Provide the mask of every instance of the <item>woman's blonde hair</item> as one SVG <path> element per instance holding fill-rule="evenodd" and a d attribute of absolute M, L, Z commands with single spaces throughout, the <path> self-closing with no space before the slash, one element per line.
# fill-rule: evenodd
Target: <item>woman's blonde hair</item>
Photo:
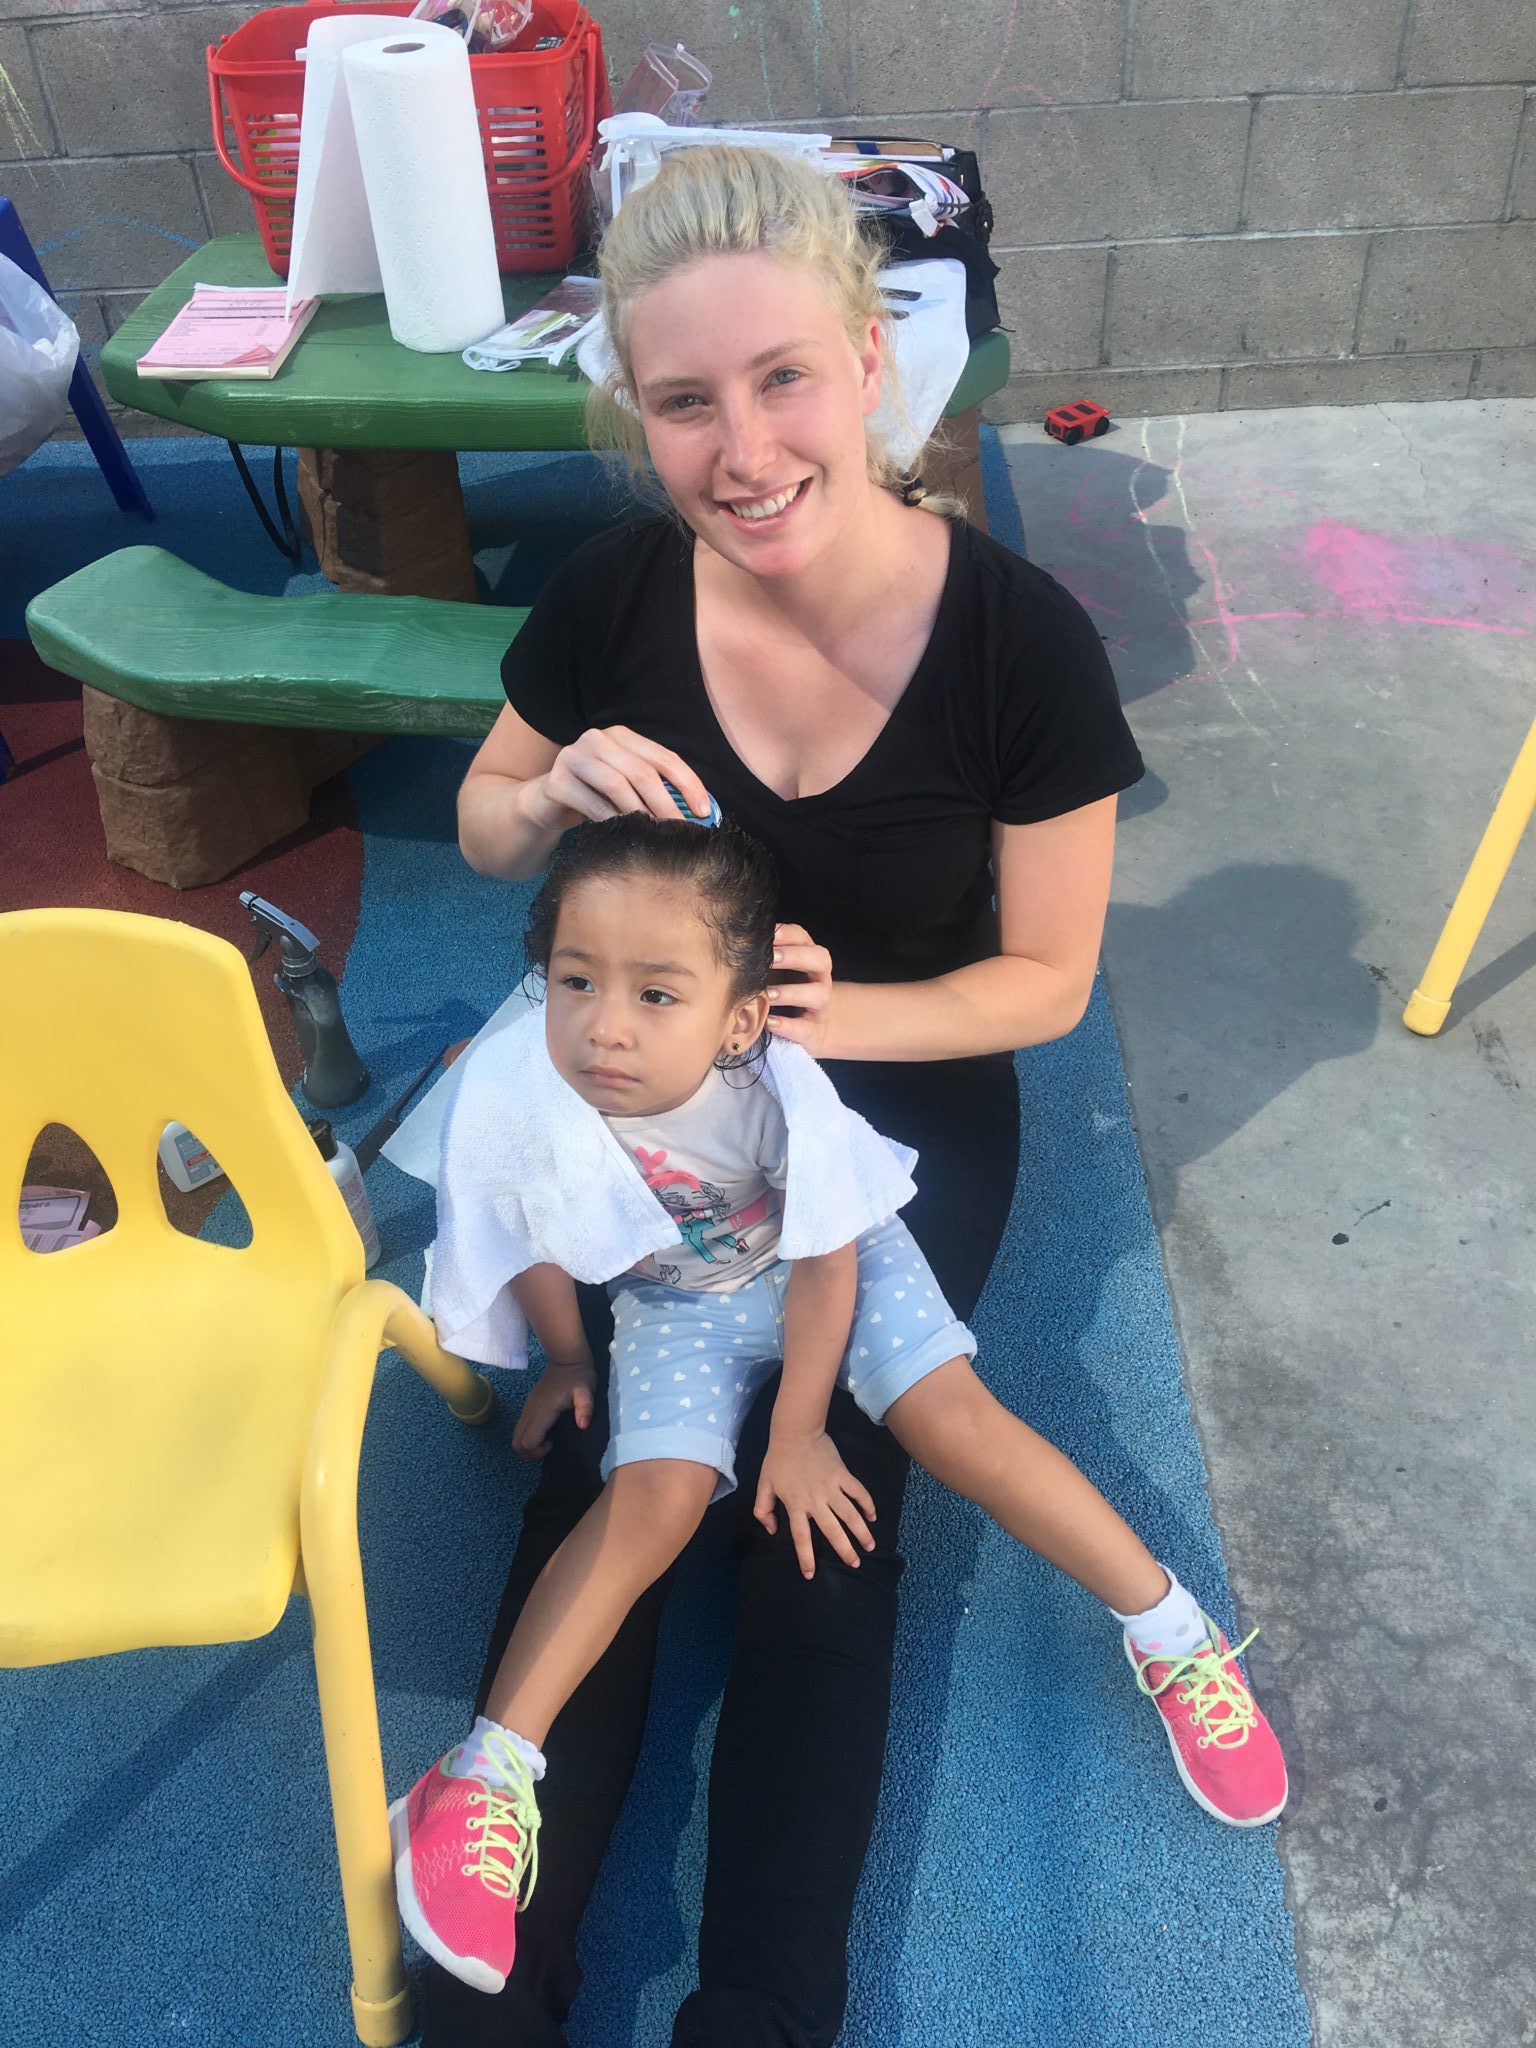
<path fill-rule="evenodd" d="M 824 174 L 804 159 L 767 148 L 699 144 L 669 151 L 653 181 L 631 193 L 615 216 L 599 253 L 603 311 L 617 366 L 588 396 L 588 435 L 593 447 L 618 449 L 637 482 L 651 479 L 632 366 L 629 325 L 636 298 L 682 267 L 706 255 L 767 253 L 813 272 L 856 349 L 863 350 L 871 321 L 879 323 L 884 340 L 882 392 L 899 419 L 904 416 L 889 338 L 889 315 L 876 278 L 888 255 L 875 235 L 867 232 L 841 180 Z M 963 504 L 914 490 L 911 481 L 922 464 L 897 465 L 877 429 L 865 421 L 869 474 L 873 482 L 941 510 L 963 512 Z"/>

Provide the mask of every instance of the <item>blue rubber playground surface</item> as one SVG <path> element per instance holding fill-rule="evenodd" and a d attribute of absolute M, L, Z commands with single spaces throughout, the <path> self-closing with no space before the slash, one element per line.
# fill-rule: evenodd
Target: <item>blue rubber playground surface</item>
<path fill-rule="evenodd" d="M 1057 2048 L 1296 2047 L 1310 2040 L 1272 1828 L 1245 1835 L 1212 1823 L 1179 1788 L 1154 1711 L 1134 1692 L 1114 1628 L 1094 1602 L 917 1474 L 909 1491 L 894 1719 L 882 1803 L 855 1924 L 846 2048 Z M 157 1652 L 0 1678 L 0 2041 L 8 2048 L 347 2048 L 348 1969 L 305 1614 L 297 1602 L 272 1637 L 229 1649 Z M 975 1324 L 991 1386 L 1077 1460 L 1230 1630 L 1238 1628 L 1193 1425 L 1108 1002 L 1102 988 L 1071 1039 L 1021 1058 L 1025 1136 L 1013 1219 Z M 509 1448 L 516 1387 L 489 1430 L 461 1429 L 392 1355 L 382 1361 L 363 1457 L 361 1514 L 387 1778 L 399 1791 L 459 1733 L 531 1476 Z M 524 890 L 471 875 L 454 845 L 452 794 L 471 750 L 461 743 L 393 741 L 351 771 L 366 850 L 361 913 L 343 984 L 349 1022 L 375 1076 L 370 1094 L 339 1121 L 356 1138 L 438 1049 L 480 1024 L 516 977 Z M 705 1529 L 670 1601 L 647 1750 L 584 1932 L 585 1985 L 569 2029 L 574 2048 L 659 2048 L 693 1975 L 707 1759 L 729 1637 L 730 1581 L 719 1529 Z M 178 445 L 146 466 L 164 518 L 144 534 L 249 587 L 284 588 L 285 573 L 223 473 Z M 541 549 L 600 506 L 591 465 L 542 461 L 482 478 L 466 463 L 469 504 L 489 584 L 535 572 L 537 557 L 506 542 L 507 484 L 538 509 Z M 430 1191 L 382 1163 L 369 1174 L 392 1280 L 415 1292 L 432 1223 Z M 1020 540 L 999 448 L 987 446 L 993 532 Z M 66 449 L 36 479 L 86 495 L 100 482 Z M 229 513 L 193 534 L 197 473 Z"/>

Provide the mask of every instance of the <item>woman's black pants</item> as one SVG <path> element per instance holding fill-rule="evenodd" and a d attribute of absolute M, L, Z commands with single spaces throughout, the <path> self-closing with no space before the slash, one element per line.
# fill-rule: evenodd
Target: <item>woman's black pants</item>
<path fill-rule="evenodd" d="M 699 1949 L 699 1983 L 677 2014 L 671 2048 L 832 2048 L 845 2009 L 847 1931 L 877 1803 L 889 1709 L 897 1587 L 903 1564 L 896 1547 L 908 1463 L 897 1443 L 837 1390 L 828 1424 L 845 1462 L 876 1500 L 875 1549 L 855 1571 L 841 1564 L 819 1536 L 815 1579 L 802 1579 L 782 1515 L 773 1538 L 750 1515 L 777 1379 L 757 1399 L 738 1453 L 735 1540 L 739 1571 L 734 1648 L 716 1735 L 709 1791 L 707 1866 Z M 420 1984 L 424 2048 L 567 2048 L 563 2024 L 580 1985 L 575 1936 L 637 1762 L 647 1711 L 664 1579 L 639 1601 L 612 1646 L 562 1712 L 546 1745 L 538 1890 L 519 1919 L 516 1966 L 503 1992 L 488 1997 L 428 1964 Z M 1008 1058 L 925 1065 L 827 1065 L 841 1096 L 879 1129 L 919 1150 L 918 1197 L 903 1213 L 958 1317 L 971 1313 L 1006 1224 L 1018 1159 L 1017 1090 Z M 510 1631 L 540 1570 L 599 1492 L 598 1461 L 608 1438 L 605 1397 L 586 1432 L 562 1418 L 529 1505 L 486 1657 L 476 1709 L 481 1709 Z M 583 1290 L 583 1310 L 596 1358 L 606 1358 L 611 1323 L 603 1290 Z"/>

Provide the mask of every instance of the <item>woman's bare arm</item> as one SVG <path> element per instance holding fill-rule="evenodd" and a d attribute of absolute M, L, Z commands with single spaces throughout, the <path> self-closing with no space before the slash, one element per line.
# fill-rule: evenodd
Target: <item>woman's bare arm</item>
<path fill-rule="evenodd" d="M 798 928 L 786 927 L 782 964 L 811 975 L 803 989 L 787 981 L 773 1000 L 807 1007 L 805 1016 L 771 1018 L 770 1029 L 807 1046 L 818 1058 L 915 1061 L 976 1055 L 1042 1043 L 1066 1035 L 1082 1017 L 1091 993 L 1111 882 L 1116 801 L 1112 796 L 1040 824 L 993 826 L 993 860 L 1000 929 L 998 955 L 931 980 L 887 985 L 831 981 L 824 949 L 802 942 Z"/>
<path fill-rule="evenodd" d="M 536 784 L 546 776 L 560 750 L 531 727 L 508 705 L 501 711 L 491 731 L 475 755 L 458 795 L 458 823 L 460 848 L 469 864 L 482 874 L 516 880 L 525 879 L 543 870 L 564 826 L 550 816 L 546 806 L 538 805 Z"/>

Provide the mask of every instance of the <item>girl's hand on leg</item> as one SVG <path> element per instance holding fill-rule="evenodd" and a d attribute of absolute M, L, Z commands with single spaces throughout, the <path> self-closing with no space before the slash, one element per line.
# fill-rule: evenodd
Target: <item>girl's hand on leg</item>
<path fill-rule="evenodd" d="M 770 1433 L 769 1446 L 762 1463 L 753 1513 L 771 1535 L 777 1532 L 776 1500 L 785 1510 L 801 1571 L 808 1580 L 815 1574 L 812 1527 L 818 1528 L 841 1560 L 852 1568 L 860 1563 L 854 1544 L 872 1552 L 875 1541 L 868 1524 L 876 1518 L 873 1500 L 864 1485 L 850 1472 L 828 1434 L 823 1429 L 812 1435 L 781 1437 Z"/>
<path fill-rule="evenodd" d="M 550 1451 L 549 1432 L 560 1415 L 570 1409 L 578 1428 L 585 1430 L 592 1420 L 596 1382 L 595 1366 L 589 1363 L 549 1366 L 528 1393 L 513 1433 L 513 1445 L 518 1454 L 529 1461 L 541 1461 Z"/>

